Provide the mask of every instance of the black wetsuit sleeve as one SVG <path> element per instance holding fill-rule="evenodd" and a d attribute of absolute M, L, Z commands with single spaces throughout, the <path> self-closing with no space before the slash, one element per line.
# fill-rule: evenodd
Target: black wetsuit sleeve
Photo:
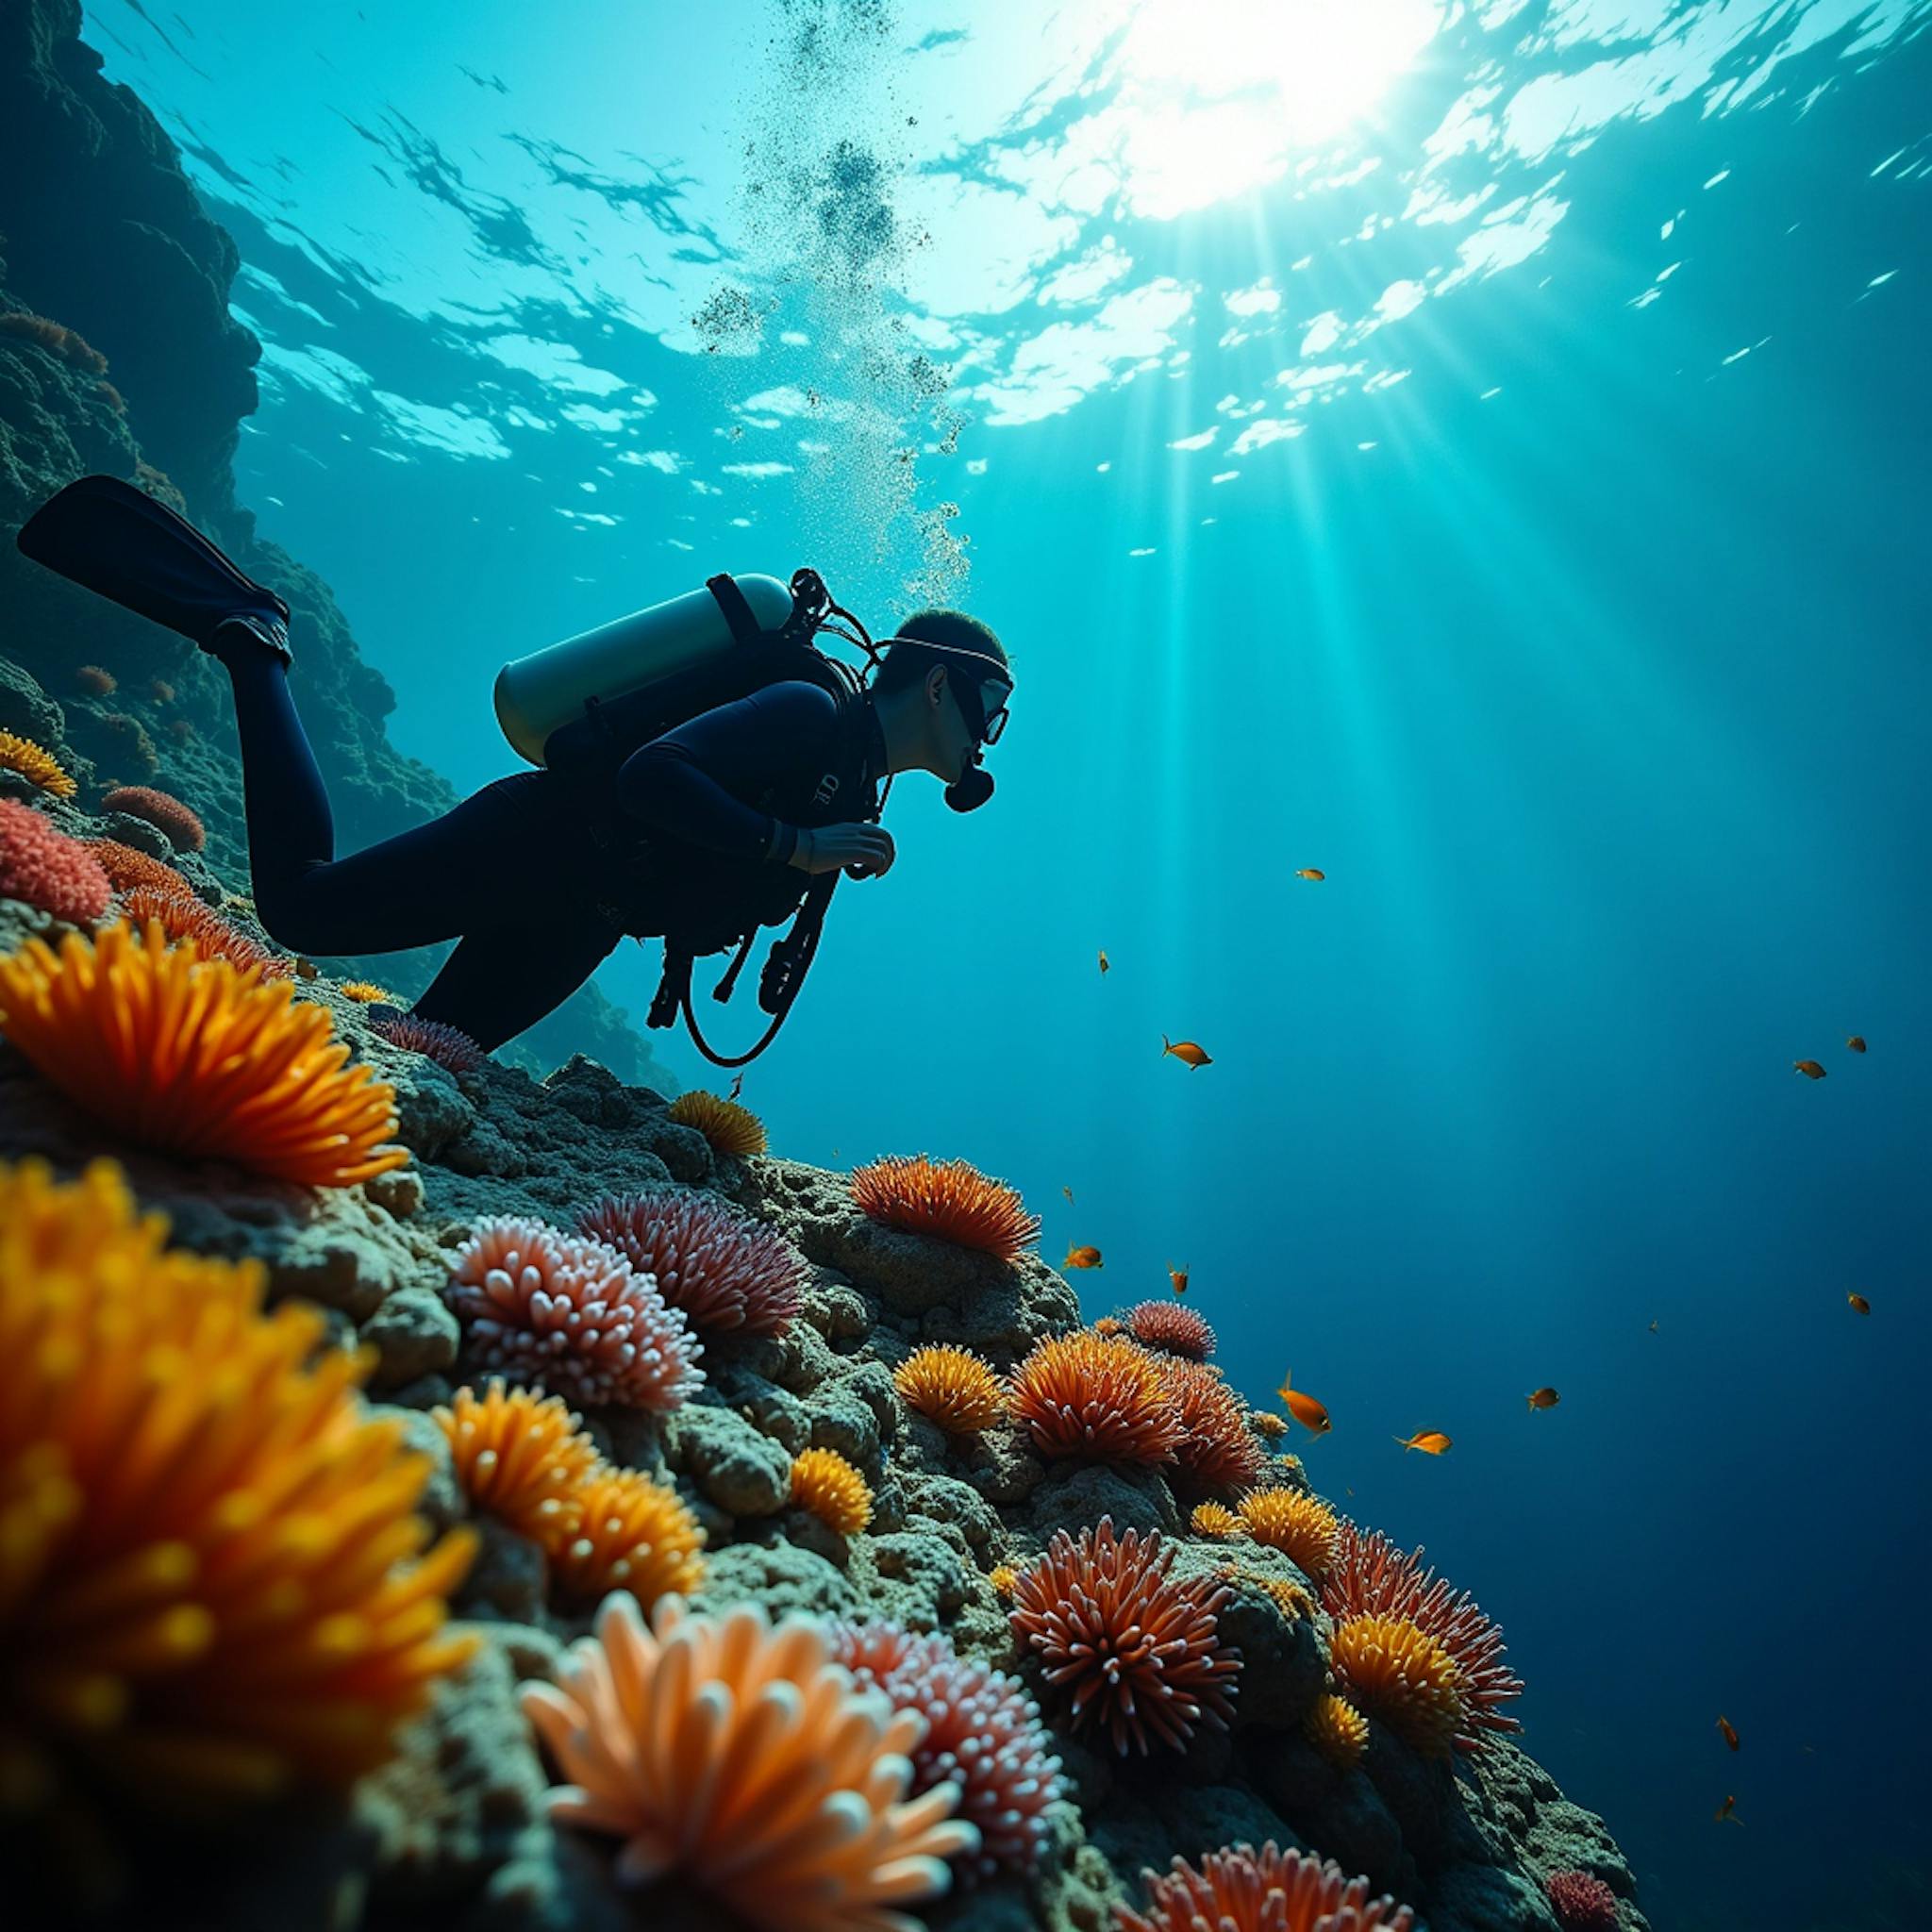
<path fill-rule="evenodd" d="M 829 692 L 811 683 L 793 681 L 772 686 L 701 714 L 637 749 L 620 768 L 615 785 L 621 809 L 650 829 L 741 860 L 785 862 L 795 848 L 795 829 L 752 802 L 767 794 L 798 795 L 826 767 L 837 726 L 837 706 Z"/>

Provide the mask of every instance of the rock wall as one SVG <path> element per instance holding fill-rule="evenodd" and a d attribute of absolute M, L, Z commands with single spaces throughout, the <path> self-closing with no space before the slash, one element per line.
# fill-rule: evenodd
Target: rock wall
<path fill-rule="evenodd" d="M 97 470 L 134 479 L 208 529 L 246 572 L 280 591 L 294 613 L 296 698 L 330 790 L 340 851 L 354 851 L 430 818 L 458 801 L 445 779 L 388 743 L 383 722 L 395 707 L 391 688 L 362 658 L 325 582 L 256 532 L 253 514 L 236 505 L 230 465 L 241 420 L 257 407 L 258 342 L 228 314 L 227 296 L 240 261 L 232 239 L 203 212 L 169 139 L 133 92 L 102 78 L 99 57 L 80 41 L 79 0 L 0 0 L 0 725 L 66 753 L 89 797 L 116 783 L 155 784 L 188 801 L 208 827 L 208 861 L 231 890 L 246 890 L 240 767 L 225 673 L 189 643 L 57 579 L 17 555 L 12 535 L 41 503 L 75 476 Z M 623 1012 L 587 988 L 508 1052 L 539 1073 L 582 1049 L 633 1079 L 672 1085 Z M 338 964 L 409 997 L 423 991 L 446 949 Z M 108 672 L 117 688 L 105 695 L 75 681 L 84 664 Z"/>

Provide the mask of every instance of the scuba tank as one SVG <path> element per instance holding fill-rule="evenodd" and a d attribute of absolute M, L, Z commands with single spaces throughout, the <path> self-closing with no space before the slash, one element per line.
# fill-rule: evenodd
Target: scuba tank
<path fill-rule="evenodd" d="M 543 766 L 552 734 L 585 715 L 586 708 L 607 705 L 664 679 L 727 655 L 745 636 L 743 625 L 709 585 L 635 612 L 505 664 L 496 676 L 493 696 L 497 719 L 511 746 L 531 764 Z M 741 601 L 753 632 L 778 631 L 793 614 L 793 593 L 775 576 L 748 575 L 723 578 Z"/>

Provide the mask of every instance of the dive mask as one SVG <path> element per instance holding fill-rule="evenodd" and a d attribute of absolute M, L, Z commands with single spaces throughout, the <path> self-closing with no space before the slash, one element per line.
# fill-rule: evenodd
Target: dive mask
<path fill-rule="evenodd" d="M 985 749 L 999 740 L 1009 716 L 1008 703 L 1013 687 L 1003 679 L 948 679 L 973 741 L 958 777 L 945 788 L 943 798 L 950 808 L 961 812 L 974 810 L 991 798 L 995 782 L 981 763 Z"/>

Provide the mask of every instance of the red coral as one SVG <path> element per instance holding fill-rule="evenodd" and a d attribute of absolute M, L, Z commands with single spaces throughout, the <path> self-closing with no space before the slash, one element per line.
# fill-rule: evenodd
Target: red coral
<path fill-rule="evenodd" d="M 1423 1566 L 1423 1548 L 1405 1555 L 1381 1532 L 1366 1532 L 1344 1522 L 1332 1567 L 1323 1581 L 1323 1607 L 1338 1622 L 1363 1617 L 1396 1619 L 1413 1624 L 1449 1653 L 1457 1667 L 1464 1718 L 1454 1743 L 1467 1753 L 1482 1746 L 1475 1728 L 1507 1733 L 1521 1731 L 1523 1725 L 1495 1707 L 1521 1695 L 1524 1686 L 1505 1663 L 1503 1632 L 1468 1595 Z"/>
<path fill-rule="evenodd" d="M 1607 1885 L 1594 1876 L 1574 1870 L 1552 1874 L 1545 1881 L 1545 1890 L 1562 1932 L 1618 1932 L 1620 1922 L 1617 1897 Z"/>
<path fill-rule="evenodd" d="M 108 358 L 90 344 L 77 332 L 48 318 L 25 310 L 0 311 L 0 333 L 29 341 L 75 368 L 97 377 L 105 375 L 108 367 Z"/>
<path fill-rule="evenodd" d="M 985 1175 L 961 1159 L 937 1162 L 923 1155 L 915 1158 L 885 1157 L 855 1171 L 849 1185 L 853 1200 L 871 1218 L 891 1226 L 990 1253 L 1010 1264 L 1039 1238 L 1040 1218 L 1027 1213 L 1018 1191 Z"/>
<path fill-rule="evenodd" d="M 1216 1369 L 1204 1363 L 1180 1358 L 1160 1363 L 1161 1380 L 1183 1432 L 1174 1453 L 1180 1480 L 1196 1490 L 1239 1491 L 1258 1481 L 1267 1464 L 1266 1453 L 1248 1426 L 1246 1405 Z"/>
<path fill-rule="evenodd" d="M 112 886 L 105 871 L 82 843 L 60 833 L 42 815 L 19 801 L 0 800 L 0 896 L 25 902 L 70 924 L 91 924 L 107 911 Z"/>
<path fill-rule="evenodd" d="M 653 1276 L 661 1294 L 703 1335 L 732 1331 L 750 1336 L 781 1336 L 792 1325 L 808 1266 L 804 1257 L 774 1230 L 699 1191 L 664 1189 L 608 1199 L 579 1216 L 578 1229 L 623 1253 L 638 1274 Z"/>
<path fill-rule="evenodd" d="M 101 666 L 85 663 L 75 671 L 75 682 L 86 692 L 100 696 L 112 694 L 118 689 L 118 681 L 112 673 Z"/>
<path fill-rule="evenodd" d="M 1367 1878 L 1345 1879 L 1341 1867 L 1293 1850 L 1280 1851 L 1271 1840 L 1258 1853 L 1246 1844 L 1207 1855 L 1198 1872 L 1176 1857 L 1167 1875 L 1142 1874 L 1150 1893 L 1146 1914 L 1116 1907 L 1116 1932 L 1408 1932 L 1415 1923 L 1412 1910 L 1386 1895 L 1372 1899 Z"/>
<path fill-rule="evenodd" d="M 125 813 L 142 820 L 163 831 L 176 850 L 198 852 L 206 847 L 207 834 L 202 822 L 190 807 L 165 791 L 143 786 L 120 786 L 105 793 L 101 801 L 103 809 Z"/>
<path fill-rule="evenodd" d="M 1215 1351 L 1216 1338 L 1211 1326 L 1193 1309 L 1178 1302 L 1148 1300 L 1128 1308 L 1123 1320 L 1135 1339 L 1146 1346 L 1202 1361 Z"/>
<path fill-rule="evenodd" d="M 962 1790 L 955 1814 L 979 1827 L 980 1848 L 954 1860 L 963 1878 L 991 1879 L 1004 1873 L 1027 1874 L 1036 1867 L 1048 1840 L 1047 1810 L 1065 1791 L 1038 1707 L 1016 1680 L 975 1660 L 960 1659 L 943 1635 L 915 1636 L 889 1621 L 838 1627 L 833 1654 L 863 1685 L 884 1690 L 896 1709 L 915 1709 L 927 1723 L 926 1734 L 913 1753 L 913 1796 L 953 1781 Z"/>
<path fill-rule="evenodd" d="M 137 929 L 144 929 L 150 921 L 158 923 L 170 942 L 189 944 L 200 958 L 227 959 L 241 971 L 258 967 L 262 980 L 287 979 L 294 971 L 294 959 L 270 951 L 235 928 L 200 900 L 141 885 L 125 895 L 122 912 Z"/>
<path fill-rule="evenodd" d="M 116 891 L 129 891 L 143 887 L 182 898 L 194 899 L 194 889 L 180 872 L 145 853 L 112 839 L 92 839 L 83 842 L 105 871 Z"/>
<path fill-rule="evenodd" d="M 1074 1542 L 1065 1531 L 1057 1532 L 1042 1558 L 1016 1581 L 1009 1620 L 1016 1634 L 1041 1657 L 1048 1684 L 1068 1691 L 1074 1732 L 1097 1722 L 1120 1754 L 1148 1751 L 1149 1736 L 1174 1749 L 1184 1749 L 1198 1722 L 1225 1729 L 1236 1691 L 1241 1655 L 1219 1639 L 1217 1613 L 1231 1596 L 1224 1585 L 1173 1582 L 1169 1575 L 1176 1552 L 1153 1531 L 1143 1541 L 1135 1529 L 1117 1541 L 1108 1516 Z"/>
<path fill-rule="evenodd" d="M 471 1073 L 488 1064 L 489 1057 L 477 1041 L 458 1027 L 404 1014 L 379 1017 L 372 1022 L 375 1030 L 392 1045 L 428 1058 L 454 1074 Z"/>

